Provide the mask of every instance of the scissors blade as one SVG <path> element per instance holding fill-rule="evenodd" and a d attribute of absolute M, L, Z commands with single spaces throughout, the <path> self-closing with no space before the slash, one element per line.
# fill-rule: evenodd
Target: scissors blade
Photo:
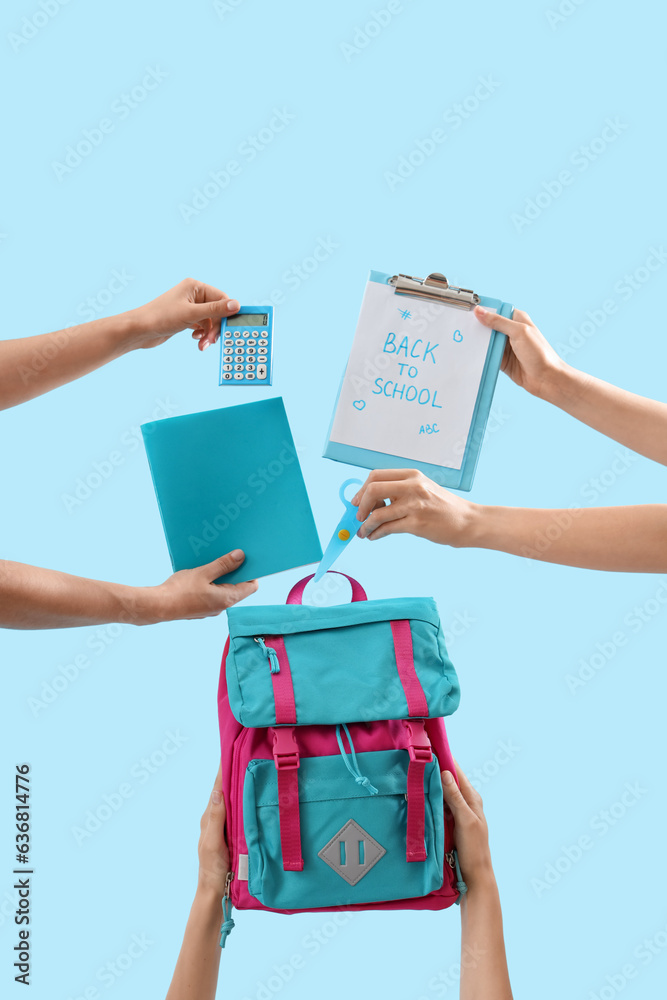
<path fill-rule="evenodd" d="M 318 582 L 330 568 L 353 538 L 361 525 L 356 516 L 356 508 L 352 508 L 342 517 L 333 534 L 314 576 L 314 582 Z"/>
<path fill-rule="evenodd" d="M 337 558 L 340 553 L 336 544 L 337 540 L 336 536 L 334 535 L 327 547 L 319 564 L 312 581 L 317 582 L 326 574 Z"/>

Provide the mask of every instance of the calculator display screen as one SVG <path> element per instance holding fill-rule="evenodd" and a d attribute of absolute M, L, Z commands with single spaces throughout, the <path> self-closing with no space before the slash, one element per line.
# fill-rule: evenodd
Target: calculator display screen
<path fill-rule="evenodd" d="M 236 314 L 227 318 L 227 326 L 268 326 L 268 314 L 247 314 Z"/>

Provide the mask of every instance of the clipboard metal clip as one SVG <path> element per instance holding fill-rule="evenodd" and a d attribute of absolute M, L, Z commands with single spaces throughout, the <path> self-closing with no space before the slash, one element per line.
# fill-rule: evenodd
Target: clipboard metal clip
<path fill-rule="evenodd" d="M 389 284 L 393 285 L 396 293 L 409 295 L 434 301 L 463 309 L 470 310 L 479 303 L 480 297 L 474 291 L 450 285 L 443 274 L 435 272 L 422 279 L 402 274 L 392 276 L 389 280 Z"/>

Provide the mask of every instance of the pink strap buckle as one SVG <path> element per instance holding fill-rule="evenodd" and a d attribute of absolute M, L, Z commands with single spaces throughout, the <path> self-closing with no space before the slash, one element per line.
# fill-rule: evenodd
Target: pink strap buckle
<path fill-rule="evenodd" d="M 283 862 L 283 869 L 287 871 L 302 871 L 304 866 L 301 847 L 298 770 L 300 763 L 298 747 L 293 727 L 273 728 L 273 757 L 277 772 L 279 816 L 281 847 Z"/>
<path fill-rule="evenodd" d="M 273 756 L 275 764 L 277 770 L 292 769 L 300 767 L 300 759 L 298 747 L 292 727 L 274 728 L 273 747 Z"/>
<path fill-rule="evenodd" d="M 408 745 L 409 759 L 407 781 L 407 817 L 406 862 L 424 862 L 427 857 L 425 842 L 425 794 L 424 785 L 426 764 L 432 761 L 432 750 L 423 719 L 403 720 L 408 733 Z"/>
<path fill-rule="evenodd" d="M 433 758 L 431 744 L 425 729 L 424 720 L 406 720 L 405 724 L 408 731 L 409 737 L 408 749 L 410 760 L 419 763 L 427 764 L 431 762 Z"/>

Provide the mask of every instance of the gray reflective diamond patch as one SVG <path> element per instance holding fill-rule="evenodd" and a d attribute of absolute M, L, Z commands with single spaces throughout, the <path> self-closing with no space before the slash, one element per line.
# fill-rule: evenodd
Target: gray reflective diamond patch
<path fill-rule="evenodd" d="M 356 885 L 380 859 L 386 854 L 386 850 L 358 824 L 351 818 L 334 836 L 323 849 L 318 852 L 318 856 L 351 885 Z"/>

